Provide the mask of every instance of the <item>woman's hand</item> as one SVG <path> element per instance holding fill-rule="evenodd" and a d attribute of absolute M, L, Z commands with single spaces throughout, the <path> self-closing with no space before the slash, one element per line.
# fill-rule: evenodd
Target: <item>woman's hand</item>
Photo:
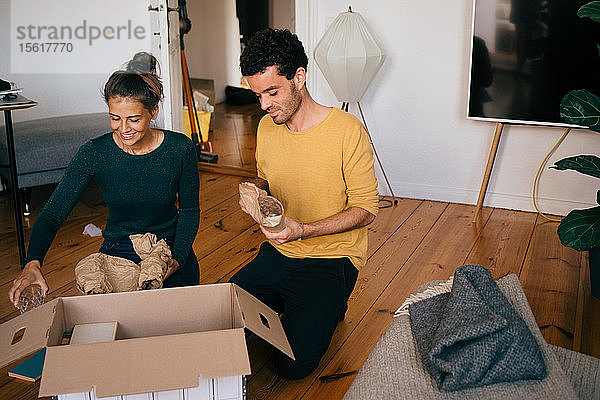
<path fill-rule="evenodd" d="M 14 280 L 11 288 L 8 293 L 9 300 L 16 308 L 17 306 L 21 292 L 27 287 L 31 285 L 36 284 L 40 286 L 45 295 L 48 292 L 49 288 L 42 274 L 39 260 L 32 260 L 25 265 L 18 277 Z"/>
<path fill-rule="evenodd" d="M 166 279 L 176 271 L 180 268 L 178 261 L 168 256 L 164 255 L 161 256 L 161 257 L 163 261 L 167 263 L 167 270 L 163 279 L 164 280 Z"/>

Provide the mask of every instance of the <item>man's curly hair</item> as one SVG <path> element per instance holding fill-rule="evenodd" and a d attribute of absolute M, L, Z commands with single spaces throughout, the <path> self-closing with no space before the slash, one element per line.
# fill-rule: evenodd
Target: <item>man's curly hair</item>
<path fill-rule="evenodd" d="M 296 35 L 286 29 L 282 30 L 268 28 L 256 33 L 249 41 L 241 55 L 240 60 L 241 71 L 243 76 L 251 76 L 262 72 L 268 67 L 273 66 L 277 66 L 279 71 L 279 75 L 283 75 L 289 80 L 293 78 L 296 72 L 299 67 L 307 68 L 308 63 L 308 59 L 302 44 Z"/>

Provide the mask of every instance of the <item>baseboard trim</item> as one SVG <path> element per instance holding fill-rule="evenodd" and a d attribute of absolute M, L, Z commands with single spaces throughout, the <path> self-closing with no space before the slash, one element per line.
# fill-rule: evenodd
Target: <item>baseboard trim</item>
<path fill-rule="evenodd" d="M 476 204 L 478 194 L 477 190 L 437 186 L 424 185 L 409 183 L 400 183 L 396 182 L 392 184 L 396 196 L 401 197 L 439 201 L 464 204 Z M 501 193 L 488 190 L 485 197 L 484 206 L 535 212 L 531 195 L 525 195 L 505 193 Z M 543 213 L 564 216 L 573 209 L 589 208 L 597 205 L 593 203 L 580 202 L 546 197 L 538 196 L 537 201 L 537 205 Z M 380 185 L 381 195 L 390 195 L 386 186 Z"/>

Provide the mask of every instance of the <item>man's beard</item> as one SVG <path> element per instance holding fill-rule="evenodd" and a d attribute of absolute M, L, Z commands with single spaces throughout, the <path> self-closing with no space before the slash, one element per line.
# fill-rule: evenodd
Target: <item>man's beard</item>
<path fill-rule="evenodd" d="M 276 109 L 280 112 L 276 117 L 272 117 L 274 123 L 278 125 L 284 124 L 290 120 L 295 114 L 300 107 L 302 100 L 302 96 L 293 83 L 290 83 L 291 89 L 289 97 L 286 100 L 281 106 Z"/>

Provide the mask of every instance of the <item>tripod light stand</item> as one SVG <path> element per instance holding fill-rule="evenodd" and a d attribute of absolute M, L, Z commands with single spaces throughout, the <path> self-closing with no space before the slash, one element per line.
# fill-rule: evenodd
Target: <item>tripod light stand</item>
<path fill-rule="evenodd" d="M 370 143 L 389 190 L 393 199 L 393 204 L 397 206 L 398 202 L 394 194 L 367 127 L 360 101 L 374 77 L 385 60 L 385 53 L 380 43 L 371 31 L 361 15 L 352 11 L 350 7 L 347 12 L 340 13 L 332 23 L 316 46 L 314 52 L 315 60 L 337 98 L 342 104 L 341 108 L 347 111 L 350 102 L 357 103 L 364 126 L 368 134 Z"/>

